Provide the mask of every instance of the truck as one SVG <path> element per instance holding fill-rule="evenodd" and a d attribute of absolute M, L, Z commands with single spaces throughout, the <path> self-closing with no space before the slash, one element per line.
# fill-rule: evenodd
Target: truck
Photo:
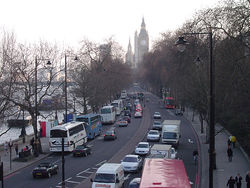
<path fill-rule="evenodd" d="M 150 154 L 152 158 L 155 156 L 161 155 L 165 158 L 173 159 L 177 158 L 177 153 L 175 149 L 175 147 L 174 149 L 171 145 L 159 144 L 155 144 L 151 147 Z"/>
<path fill-rule="evenodd" d="M 174 159 L 162 159 L 156 158 L 150 159 L 146 158 L 144 162 L 144 165 L 141 179 L 140 188 L 191 188 L 191 187 L 184 164 L 182 160 Z"/>
<path fill-rule="evenodd" d="M 181 136 L 180 133 L 180 128 L 181 120 L 164 120 L 162 124 L 162 130 L 161 141 L 162 143 L 166 143 L 172 145 L 172 146 L 177 148 L 179 144 L 179 140 Z"/>

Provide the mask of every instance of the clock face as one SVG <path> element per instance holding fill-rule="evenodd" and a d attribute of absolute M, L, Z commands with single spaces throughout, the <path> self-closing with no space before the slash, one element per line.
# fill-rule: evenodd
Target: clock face
<path fill-rule="evenodd" d="M 146 40 L 141 40 L 140 44 L 141 42 L 141 45 L 145 46 L 146 44 Z"/>

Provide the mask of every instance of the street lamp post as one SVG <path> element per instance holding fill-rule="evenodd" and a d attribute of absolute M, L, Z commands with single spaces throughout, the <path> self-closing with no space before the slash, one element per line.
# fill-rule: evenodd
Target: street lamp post
<path fill-rule="evenodd" d="M 195 33 L 184 33 L 183 35 L 198 35 L 200 34 L 209 36 L 209 60 L 210 64 L 209 71 L 209 83 L 210 87 L 209 96 L 209 125 L 210 123 L 209 130 L 210 134 L 209 135 L 209 188 L 213 188 L 213 169 L 216 169 L 216 165 L 215 140 L 215 103 L 214 84 L 214 69 L 213 54 L 213 50 L 212 31 L 211 28 L 209 32 Z M 178 46 L 179 51 L 183 52 L 185 49 L 186 44 L 189 44 L 185 41 L 183 36 L 179 38 L 177 42 L 176 43 L 177 48 Z"/>
<path fill-rule="evenodd" d="M 47 65 L 50 65 L 51 63 L 49 59 L 38 59 L 37 55 L 35 58 L 35 121 L 34 119 L 35 123 L 35 126 L 37 126 L 37 119 L 38 113 L 37 98 L 37 72 L 38 64 L 38 60 L 45 61 L 45 60 L 47 61 Z M 34 144 L 34 154 L 36 158 L 39 154 L 38 148 L 38 144 Z M 36 128 L 34 133 L 35 139 L 35 143 L 38 143 L 38 141 L 37 128 Z"/>

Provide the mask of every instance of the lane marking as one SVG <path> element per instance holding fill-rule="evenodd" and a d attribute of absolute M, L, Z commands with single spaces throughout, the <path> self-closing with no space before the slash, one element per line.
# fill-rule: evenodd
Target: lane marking
<path fill-rule="evenodd" d="M 78 175 L 75 177 L 84 178 L 82 179 L 87 179 L 89 177 L 85 176 L 82 176 Z"/>
<path fill-rule="evenodd" d="M 105 160 L 101 162 L 97 164 L 96 165 L 96 166 L 100 166 L 108 160 Z"/>

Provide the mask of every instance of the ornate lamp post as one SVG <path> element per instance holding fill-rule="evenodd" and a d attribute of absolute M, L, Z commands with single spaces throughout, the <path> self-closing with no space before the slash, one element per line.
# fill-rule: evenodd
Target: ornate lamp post
<path fill-rule="evenodd" d="M 210 64 L 209 71 L 210 81 L 209 102 L 209 125 L 210 123 L 209 130 L 210 134 L 209 135 L 209 188 L 213 188 L 213 169 L 216 169 L 216 165 L 215 140 L 215 107 L 214 80 L 214 69 L 213 54 L 213 50 L 212 31 L 211 28 L 209 32 L 195 33 L 185 33 L 182 35 L 208 35 L 209 39 L 209 60 Z M 176 43 L 177 48 L 182 52 L 184 51 L 187 44 L 189 44 L 185 41 L 183 36 L 181 36 Z"/>

